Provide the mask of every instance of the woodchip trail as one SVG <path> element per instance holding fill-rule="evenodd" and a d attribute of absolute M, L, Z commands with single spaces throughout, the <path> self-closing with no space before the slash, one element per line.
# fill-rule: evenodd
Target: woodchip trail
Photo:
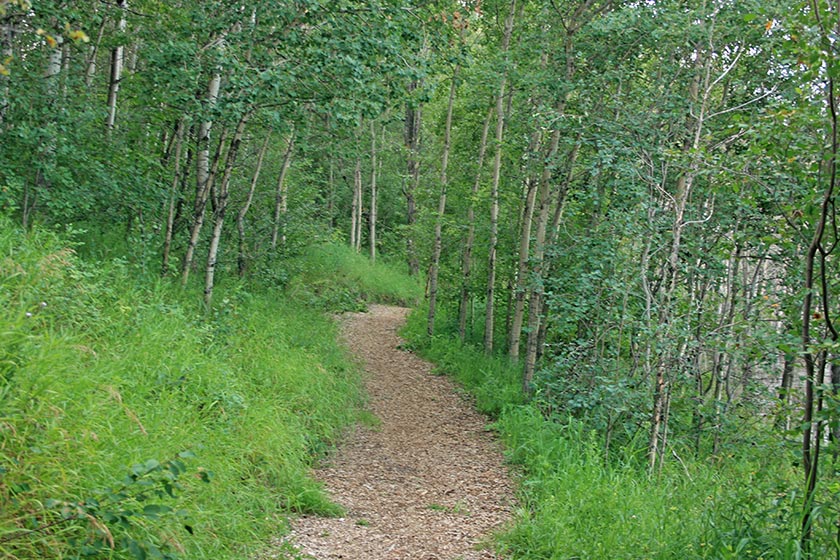
<path fill-rule="evenodd" d="M 369 409 L 382 423 L 377 427 L 357 427 L 328 462 L 315 472 L 333 499 L 348 511 L 344 518 L 301 517 L 293 522 L 291 534 L 284 539 L 298 550 L 301 558 L 361 560 L 485 560 L 497 558 L 490 545 L 491 533 L 500 529 L 510 518 L 514 504 L 513 483 L 503 463 L 500 447 L 486 427 L 488 419 L 475 411 L 448 378 L 432 375 L 432 365 L 400 347 L 401 341 L 396 333 L 409 310 L 373 304 L 367 313 L 348 314 L 342 318 L 342 334 L 347 345 L 365 366 Z"/>

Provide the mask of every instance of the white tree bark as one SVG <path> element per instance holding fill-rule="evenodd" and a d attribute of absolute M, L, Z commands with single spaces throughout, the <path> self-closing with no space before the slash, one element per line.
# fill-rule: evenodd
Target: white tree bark
<path fill-rule="evenodd" d="M 291 164 L 295 141 L 295 132 L 293 128 L 289 135 L 286 149 L 284 153 L 283 161 L 277 182 L 271 244 L 272 251 L 276 250 L 279 236 L 281 245 L 285 245 L 286 239 L 286 228 L 288 201 L 288 190 L 285 179 L 288 171 Z"/>
<path fill-rule="evenodd" d="M 123 71 L 125 46 L 122 44 L 126 27 L 126 19 L 125 15 L 127 7 L 127 0 L 117 0 L 117 5 L 121 10 L 121 14 L 118 26 L 118 30 L 120 37 L 120 43 L 112 49 L 111 62 L 111 72 L 107 105 L 108 109 L 106 128 L 109 135 L 115 126 L 116 120 L 118 91 L 119 91 Z"/>
<path fill-rule="evenodd" d="M 490 124 L 494 110 L 492 104 L 488 109 L 482 130 L 475 179 L 471 191 L 471 196 L 467 212 L 467 233 L 462 254 L 462 281 L 459 308 L 459 337 L 463 342 L 466 337 L 466 329 L 467 315 L 470 299 L 470 283 L 472 267 L 472 255 L 475 239 L 475 200 L 480 189 L 481 178 L 488 140 Z"/>
<path fill-rule="evenodd" d="M 211 236 L 205 272 L 205 278 L 204 299 L 205 309 L 209 310 L 212 303 L 212 297 L 215 284 L 215 276 L 217 265 L 218 254 L 225 217 L 228 204 L 230 179 L 246 125 L 251 114 L 247 113 L 241 117 L 234 134 L 226 157 L 224 174 L 215 201 L 213 231 Z"/>
<path fill-rule="evenodd" d="M 372 121 L 370 125 L 371 139 L 371 172 L 369 226 L 369 256 L 371 263 L 375 263 L 376 259 L 376 238 L 377 216 L 377 207 L 378 203 L 377 196 L 377 178 L 379 170 L 377 166 L 377 157 L 376 138 L 375 123 Z"/>
<path fill-rule="evenodd" d="M 196 159 L 196 193 L 195 208 L 197 209 L 201 201 L 200 193 L 204 192 L 208 179 L 210 163 L 209 164 L 210 157 L 209 153 L 210 149 L 210 133 L 213 121 L 208 118 L 199 125 L 198 136 L 197 140 L 198 148 Z M 208 110 L 212 109 L 216 104 L 219 96 L 221 83 L 221 75 L 217 72 L 211 78 L 208 84 L 206 102 Z"/>
<path fill-rule="evenodd" d="M 441 163 L 440 186 L 440 192 L 434 236 L 433 252 L 429 278 L 429 306 L 427 322 L 427 334 L 431 337 L 434 333 L 438 285 L 439 268 L 442 246 L 442 227 L 446 206 L 448 180 L 447 173 L 451 144 L 451 135 L 453 111 L 460 65 L 456 65 L 452 77 L 449 95 L 445 125 L 443 151 Z"/>
<path fill-rule="evenodd" d="M 190 236 L 182 265 L 181 278 L 181 282 L 182 286 L 186 286 L 194 259 L 195 250 L 197 245 L 204 222 L 206 205 L 215 180 L 224 145 L 227 137 L 227 130 L 223 128 L 219 141 L 216 152 L 207 177 L 200 191 L 196 196 L 196 207 L 194 213 Z"/>
<path fill-rule="evenodd" d="M 502 72 L 501 80 L 496 98 L 496 106 L 497 120 L 495 134 L 495 152 L 491 193 L 490 232 L 488 258 L 488 272 L 486 296 L 484 343 L 484 349 L 486 353 L 491 353 L 493 349 L 494 335 L 494 306 L 498 232 L 499 199 L 498 190 L 500 179 L 503 136 L 505 121 L 504 102 L 508 76 L 506 66 L 516 11 L 516 0 L 512 0 L 509 13 L 506 19 L 501 49 L 505 66 Z"/>

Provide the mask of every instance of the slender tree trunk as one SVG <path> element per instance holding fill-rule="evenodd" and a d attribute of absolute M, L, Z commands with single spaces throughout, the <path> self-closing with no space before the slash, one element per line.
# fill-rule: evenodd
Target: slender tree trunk
<path fill-rule="evenodd" d="M 828 355 L 828 361 L 830 365 L 830 382 L 832 398 L 836 399 L 840 391 L 840 356 L 833 352 Z M 833 464 L 836 464 L 840 454 L 840 450 L 837 449 L 837 443 L 840 439 L 840 427 L 836 422 L 832 422 L 829 435 L 829 439 L 832 449 Z"/>
<path fill-rule="evenodd" d="M 508 341 L 508 356 L 513 361 L 518 361 L 521 339 L 527 290 L 528 260 L 530 253 L 530 245 L 533 215 L 535 204 L 537 182 L 528 176 L 526 183 L 520 235 L 519 256 L 516 275 L 516 281 L 513 291 L 513 309 Z"/>
<path fill-rule="evenodd" d="M 136 71 L 138 59 L 138 54 L 140 49 L 140 45 L 135 41 L 128 49 L 128 54 L 126 58 L 126 67 L 129 73 L 135 73 Z M 142 37 L 142 27 L 138 27 L 136 31 Z"/>
<path fill-rule="evenodd" d="M 379 171 L 377 167 L 377 153 L 375 124 L 372 120 L 370 125 L 371 139 L 371 168 L 370 199 L 369 226 L 369 254 L 371 263 L 375 263 L 376 259 L 376 237 L 377 215 L 377 207 L 378 203 L 377 196 L 377 176 Z"/>
<path fill-rule="evenodd" d="M 180 167 L 183 141 L 185 126 L 185 119 L 181 118 L 178 122 L 175 137 L 175 143 L 174 166 L 173 179 L 168 204 L 167 218 L 162 256 L 161 275 L 164 276 L 169 272 L 169 263 L 171 247 L 173 237 L 176 211 L 176 202 L 179 197 L 179 186 L 181 178 Z"/>
<path fill-rule="evenodd" d="M 328 189 L 329 190 L 327 198 L 327 207 L 328 221 L 331 229 L 335 229 L 337 226 L 335 215 L 335 164 L 333 154 L 330 152 L 329 166 Z"/>
<path fill-rule="evenodd" d="M 59 35 L 56 39 L 58 45 L 50 50 L 44 72 L 44 86 L 51 103 L 58 106 L 62 71 L 62 64 L 63 60 L 62 51 L 63 38 Z M 34 170 L 33 182 L 25 181 L 23 188 L 23 197 L 21 210 L 22 224 L 25 230 L 29 228 L 36 210 L 39 197 L 39 191 L 49 186 L 48 180 L 40 167 Z M 43 141 L 38 148 L 38 159 L 42 161 L 54 161 L 56 154 L 56 139 L 51 136 Z M 54 116 L 48 116 L 48 122 L 54 122 Z M 53 18 L 52 24 L 57 25 Z"/>
<path fill-rule="evenodd" d="M 488 109 L 484 123 L 480 143 L 475 180 L 472 187 L 470 200 L 467 213 L 467 233 L 462 254 L 462 273 L 461 290 L 459 306 L 459 336 L 461 340 L 465 341 L 467 316 L 470 305 L 470 281 L 472 266 L 472 254 L 475 238 L 475 202 L 480 188 L 482 171 L 488 142 L 490 124 L 494 110 L 492 104 Z"/>
<path fill-rule="evenodd" d="M 693 183 L 696 165 L 678 179 L 675 199 L 675 213 L 672 231 L 672 239 L 667 264 L 667 272 L 659 304 L 658 324 L 663 330 L 670 324 L 673 295 L 679 282 L 679 258 L 685 211 Z M 673 365 L 668 350 L 663 350 L 657 361 L 654 385 L 654 401 L 648 450 L 649 467 L 652 472 L 664 454 L 662 438 L 667 421 L 665 404 L 670 396 L 669 378 L 668 371 Z M 660 332 L 659 337 L 664 345 L 665 334 Z"/>
<path fill-rule="evenodd" d="M 13 59 L 14 31 L 13 26 L 10 25 L 0 28 L 0 54 L 3 60 L 9 60 Z M 10 92 L 10 84 L 9 77 L 5 76 L 0 76 L 0 83 L 2 83 L 2 92 L 0 92 L 0 128 L 6 122 L 6 113 L 8 109 L 8 103 Z"/>
<path fill-rule="evenodd" d="M 212 125 L 212 120 L 208 119 L 201 122 L 198 132 L 197 145 L 196 168 L 196 186 L 195 211 L 204 206 L 206 199 L 202 200 L 201 193 L 205 192 L 209 174 L 210 164 L 210 133 Z M 211 77 L 208 85 L 206 103 L 207 110 L 211 110 L 216 104 L 219 96 L 221 83 L 221 76 L 218 72 Z"/>
<path fill-rule="evenodd" d="M 286 230 L 288 199 L 288 190 L 285 181 L 288 170 L 291 164 L 295 141 L 295 134 L 294 129 L 290 132 L 277 184 L 271 243 L 272 252 L 276 250 L 279 234 L 281 245 L 284 245 L 286 240 Z"/>
<path fill-rule="evenodd" d="M 358 202 L 358 210 L 356 218 L 355 227 L 356 231 L 355 236 L 356 241 L 354 249 L 357 253 L 361 252 L 364 209 L 363 200 L 362 166 L 361 155 L 358 156 L 354 173 L 354 185 L 357 195 L 356 195 Z"/>
<path fill-rule="evenodd" d="M 245 230 L 245 218 L 250 208 L 262 168 L 264 159 L 273 131 L 270 130 L 266 136 L 257 158 L 256 166 L 245 202 L 237 214 L 238 250 L 238 257 L 237 261 L 238 275 L 243 278 L 247 265 Z"/>
<path fill-rule="evenodd" d="M 415 194 L 419 186 L 420 178 L 420 135 L 422 116 L 422 106 L 414 107 L 409 103 L 406 110 L 405 123 L 405 142 L 408 153 L 407 165 L 408 175 L 404 190 L 406 201 L 406 244 L 409 275 L 416 276 L 419 272 L 419 261 L 416 251 L 413 228 L 416 221 L 416 205 Z M 409 93 L 417 89 L 418 83 L 414 82 L 409 85 Z"/>
<path fill-rule="evenodd" d="M 353 194 L 351 212 L 351 220 L 350 245 L 354 251 L 358 251 L 360 241 L 358 237 L 360 230 L 358 226 L 361 222 L 362 206 L 361 195 L 361 156 L 357 154 L 354 170 Z"/>
<path fill-rule="evenodd" d="M 216 195 L 213 230 L 210 241 L 205 272 L 204 303 L 207 310 L 211 307 L 219 247 L 228 203 L 230 179 L 244 132 L 250 113 L 245 113 L 240 119 L 231 142 L 226 158 L 224 174 Z"/>
<path fill-rule="evenodd" d="M 186 286 L 193 263 L 195 251 L 205 219 L 205 209 L 217 174 L 222 152 L 227 138 L 227 129 L 223 128 L 219 140 L 216 152 L 209 170 L 208 175 L 202 186 L 200 191 L 196 194 L 196 199 L 190 236 L 182 265 L 181 276 L 181 282 L 182 286 Z"/>
<path fill-rule="evenodd" d="M 581 146 L 580 135 L 568 159 L 568 167 L 565 179 L 558 192 L 557 199 L 549 233 L 550 237 L 546 243 L 546 247 L 556 247 L 558 242 L 559 226 L 563 216 L 568 193 L 570 189 L 574 173 L 574 169 Z M 548 330 L 549 321 L 546 313 L 547 303 L 546 299 L 542 297 L 540 313 L 540 318 L 535 363 L 540 360 L 543 353 Z M 551 277 L 551 261 L 543 260 L 543 277 L 547 278 Z"/>
<path fill-rule="evenodd" d="M 61 53 L 61 67 L 65 71 L 61 73 L 60 82 L 60 96 L 62 105 L 64 105 L 67 99 L 68 91 L 69 71 L 71 67 L 71 61 L 72 51 L 70 42 L 66 41 L 62 41 L 60 49 Z"/>
<path fill-rule="evenodd" d="M 791 429 L 791 415 L 790 410 L 791 394 L 793 386 L 795 359 L 795 355 L 787 352 L 783 354 L 783 366 L 781 382 L 778 397 L 781 405 L 776 422 L 777 426 L 781 426 L 783 430 L 788 431 Z"/>
<path fill-rule="evenodd" d="M 123 71 L 124 59 L 124 50 L 125 48 L 123 44 L 126 27 L 126 18 L 127 0 L 117 0 L 117 5 L 121 11 L 120 19 L 118 25 L 118 30 L 120 37 L 120 43 L 113 48 L 111 56 L 111 71 L 107 104 L 108 112 L 106 123 L 106 127 L 108 134 L 114 129 L 116 121 L 117 103 L 117 98 Z"/>
<path fill-rule="evenodd" d="M 563 217 L 568 193 L 571 187 L 574 169 L 580 149 L 579 139 L 568 159 L 568 168 L 565 179 L 558 190 L 552 219 L 548 234 L 548 238 L 545 243 L 546 251 L 550 248 L 557 247 L 559 229 L 559 225 Z M 543 295 L 540 302 L 539 323 L 536 348 L 536 355 L 533 360 L 535 364 L 540 360 L 543 354 L 548 331 L 549 319 L 547 315 L 548 300 Z M 544 253 L 541 265 L 542 267 L 541 278 L 551 278 L 552 263 Z"/>
<path fill-rule="evenodd" d="M 542 141 L 543 134 L 540 127 L 536 127 L 531 135 L 528 150 L 528 161 L 523 198 L 523 207 L 520 231 L 519 256 L 515 276 L 515 286 L 513 290 L 513 314 L 509 313 L 508 344 L 508 354 L 511 361 L 516 362 L 519 358 L 527 290 L 528 260 L 530 253 L 531 234 L 536 194 L 536 189 L 538 182 L 534 176 L 535 172 L 531 163 L 541 150 L 540 145 Z M 548 52 L 545 48 L 541 54 L 540 65 L 541 70 L 546 70 L 548 63 Z M 541 104 L 539 99 L 534 99 L 530 101 L 532 107 L 537 107 Z"/>
<path fill-rule="evenodd" d="M 62 70 L 62 50 L 59 46 L 51 50 L 48 57 L 46 70 L 44 75 L 46 80 L 47 90 L 51 97 L 55 100 L 59 93 L 59 83 Z M 56 40 L 63 46 L 63 39 L 60 35 Z"/>
<path fill-rule="evenodd" d="M 535 239 L 532 272 L 534 278 L 530 287 L 528 296 L 529 302 L 528 331 L 525 361 L 522 384 L 524 394 L 530 395 L 532 391 L 532 383 L 536 365 L 541 317 L 543 309 L 542 303 L 544 291 L 541 277 L 546 250 L 546 239 L 551 203 L 551 185 L 552 171 L 558 150 L 560 137 L 560 131 L 557 127 L 552 133 L 548 149 L 544 159 L 538 194 L 539 210 Z M 565 111 L 565 99 L 558 104 L 557 111 L 559 115 Z M 557 204 L 563 204 L 561 199 Z"/>
<path fill-rule="evenodd" d="M 501 48 L 503 59 L 503 66 L 501 80 L 496 100 L 496 106 L 497 120 L 495 134 L 495 152 L 491 193 L 490 232 L 488 258 L 488 270 L 484 338 L 484 349 L 487 354 L 492 353 L 494 338 L 494 309 L 496 266 L 498 238 L 499 189 L 505 118 L 504 103 L 508 71 L 507 67 L 509 47 L 513 29 L 516 10 L 516 0 L 512 0 L 509 13 L 506 20 Z"/>
<path fill-rule="evenodd" d="M 427 334 L 433 337 L 437 300 L 439 266 L 442 247 L 442 228 L 446 206 L 446 201 L 448 181 L 447 173 L 451 144 L 451 132 L 453 111 L 460 65 L 456 65 L 452 76 L 447 109 L 447 114 L 445 123 L 443 152 L 441 161 L 440 192 L 437 216 L 435 226 L 433 252 L 429 278 L 429 308 L 427 322 Z"/>
<path fill-rule="evenodd" d="M 664 455 L 664 435 L 668 420 L 666 404 L 670 398 L 669 369 L 673 367 L 673 349 L 668 351 L 666 339 L 669 335 L 665 331 L 671 327 L 673 296 L 680 282 L 680 252 L 682 245 L 682 236 L 685 226 L 685 213 L 700 162 L 698 152 L 700 147 L 705 117 L 713 84 L 710 83 L 711 73 L 711 57 L 698 46 L 695 50 L 695 74 L 689 92 L 689 100 L 692 105 L 698 105 L 697 113 L 690 116 L 689 136 L 683 147 L 683 153 L 689 157 L 688 169 L 678 178 L 674 195 L 670 200 L 674 211 L 671 242 L 665 268 L 665 274 L 660 292 L 658 318 L 657 316 L 659 346 L 663 349 L 658 356 L 654 384 L 654 396 L 648 452 L 649 465 L 652 472 Z M 702 84 L 702 96 L 700 89 Z"/>
<path fill-rule="evenodd" d="M 96 39 L 89 49 L 88 56 L 86 61 L 85 84 L 87 88 L 91 88 L 97 69 L 97 56 L 108 20 L 108 19 L 104 14 L 97 33 Z M 94 9 L 98 11 L 98 7 Z"/>
<path fill-rule="evenodd" d="M 724 288 L 725 297 L 719 328 L 721 332 L 728 331 L 727 334 L 731 337 L 735 318 L 738 293 L 738 280 L 741 257 L 741 249 L 737 242 L 728 261 L 726 284 Z M 716 386 L 714 407 L 715 415 L 713 450 L 713 455 L 717 456 L 720 450 L 725 404 L 722 398 L 722 389 L 729 384 L 729 378 L 734 357 L 730 354 L 720 356 L 719 362 L 722 363 L 724 358 L 728 361 L 725 373 L 723 368 L 719 367 L 715 377 Z"/>
<path fill-rule="evenodd" d="M 827 258 L 836 246 L 836 242 L 825 248 L 823 241 L 827 227 L 832 227 L 836 236 L 836 224 L 827 222 L 836 220 L 835 211 L 835 194 L 837 178 L 838 129 L 837 101 L 833 77 L 828 77 L 826 92 L 831 123 L 830 136 L 831 147 L 826 164 L 828 180 L 821 207 L 819 218 L 805 261 L 805 294 L 802 311 L 802 339 L 805 368 L 805 398 L 804 402 L 802 452 L 805 488 L 800 544 L 806 558 L 812 558 L 812 541 L 816 491 L 819 473 L 819 465 L 824 426 L 821 412 L 824 405 L 825 392 L 818 389 L 824 386 L 827 363 L 827 353 L 825 349 L 815 350 L 812 346 L 814 338 L 811 332 L 812 318 L 821 318 L 825 327 L 825 333 L 818 342 L 822 342 L 827 338 L 836 343 L 838 336 L 832 321 L 829 288 L 827 277 Z M 814 304 L 814 293 L 818 290 L 820 306 Z M 819 276 L 815 275 L 819 265 Z"/>

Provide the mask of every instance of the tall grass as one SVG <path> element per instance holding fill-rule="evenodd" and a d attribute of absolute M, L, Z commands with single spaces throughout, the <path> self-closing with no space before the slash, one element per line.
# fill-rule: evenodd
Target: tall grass
<path fill-rule="evenodd" d="M 632 441 L 606 459 L 602 437 L 578 419 L 547 415 L 534 404 L 523 402 L 520 391 L 520 367 L 503 357 L 488 356 L 476 348 L 458 343 L 451 321 L 444 315 L 438 322 L 440 334 L 430 339 L 425 334 L 425 310 L 419 309 L 410 316 L 403 333 L 414 349 L 437 364 L 441 371 L 454 377 L 475 397 L 477 406 L 495 419 L 494 425 L 506 448 L 508 459 L 519 473 L 519 506 L 513 525 L 498 536 L 498 548 L 513 559 L 589 560 L 612 559 L 799 559 L 798 538 L 800 496 L 796 493 L 792 458 L 781 443 L 774 444 L 772 438 L 756 439 L 746 450 L 733 451 L 714 462 L 699 460 L 677 448 L 661 473 L 649 475 L 645 459 L 645 442 Z M 830 536 L 824 535 L 822 554 L 834 555 Z"/>
<path fill-rule="evenodd" d="M 367 303 L 384 303 L 407 306 L 417 305 L 423 296 L 423 286 L 418 278 L 411 277 L 397 266 L 380 260 L 372 265 L 367 257 L 354 251 L 347 246 L 333 242 L 308 246 L 303 254 L 285 265 L 289 267 L 291 279 L 288 286 L 288 294 L 298 300 L 337 311 L 363 310 Z"/>
<path fill-rule="evenodd" d="M 219 292 L 212 314 L 206 316 L 195 303 L 199 298 L 167 284 L 140 281 L 124 262 L 90 263 L 80 260 L 65 240 L 44 231 L 23 232 L 0 220 L 0 437 L 0 557 L 9 558 L 245 558 L 284 528 L 289 512 L 340 513 L 308 474 L 313 461 L 328 449 L 344 427 L 356 420 L 362 401 L 358 373 L 335 342 L 335 326 L 329 319 L 276 291 L 254 294 L 238 289 Z"/>

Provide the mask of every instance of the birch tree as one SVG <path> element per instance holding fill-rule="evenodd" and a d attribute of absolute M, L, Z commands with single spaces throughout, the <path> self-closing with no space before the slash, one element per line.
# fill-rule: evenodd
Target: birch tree
<path fill-rule="evenodd" d="M 121 36 L 120 43 L 112 49 L 111 55 L 110 78 L 107 104 L 108 110 L 106 126 L 109 135 L 116 123 L 117 103 L 118 94 L 123 74 L 123 70 L 125 59 L 125 47 L 123 43 L 127 24 L 126 22 L 127 0 L 117 0 L 117 6 L 120 12 L 117 28 L 120 36 Z"/>
<path fill-rule="evenodd" d="M 512 0 L 506 19 L 500 48 L 502 63 L 502 70 L 496 98 L 496 117 L 494 161 L 490 195 L 490 235 L 488 245 L 488 270 L 485 311 L 484 342 L 484 351 L 489 354 L 493 349 L 495 326 L 494 318 L 496 270 L 498 236 L 499 190 L 505 121 L 505 110 L 504 103 L 507 85 L 507 79 L 508 53 L 513 30 L 517 6 L 516 0 Z"/>

